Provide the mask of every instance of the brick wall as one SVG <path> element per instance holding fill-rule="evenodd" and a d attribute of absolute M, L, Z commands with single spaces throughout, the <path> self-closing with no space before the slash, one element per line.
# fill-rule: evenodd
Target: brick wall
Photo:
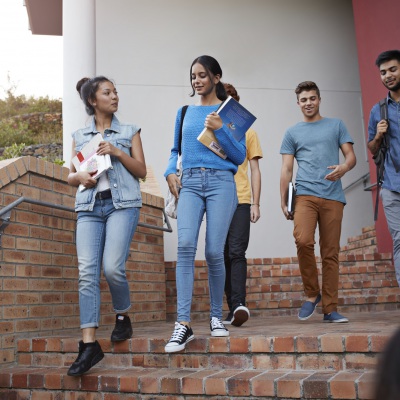
<path fill-rule="evenodd" d="M 376 234 L 374 227 L 365 227 L 359 236 L 348 239 L 348 244 L 341 249 L 340 258 L 339 303 L 340 310 L 346 311 L 356 309 L 362 311 L 398 308 L 400 300 L 400 290 L 396 281 L 392 259 L 392 253 L 382 254 L 377 253 Z M 279 315 L 297 315 L 299 308 L 304 300 L 303 287 L 296 256 L 284 258 L 268 258 L 248 259 L 247 290 L 247 302 L 252 316 Z M 194 294 L 192 306 L 192 319 L 196 320 L 208 318 L 209 314 L 209 299 L 207 266 L 205 260 L 196 260 L 195 265 L 195 273 Z M 167 282 L 167 320 L 172 321 L 176 319 L 176 307 L 175 262 L 165 262 Z M 321 277 L 321 260 L 317 256 L 317 263 Z M 223 310 L 227 311 L 226 301 Z"/>
<path fill-rule="evenodd" d="M 75 213 L 23 202 L 11 211 L 9 226 L 1 233 L 0 266 L 0 365 L 15 361 L 15 346 L 17 338 L 70 332 L 79 333 L 78 276 L 75 243 Z M 166 320 L 165 282 L 163 232 L 152 228 L 138 227 L 131 245 L 131 250 L 127 264 L 127 274 L 131 290 L 132 309 L 131 316 L 134 322 Z M 0 209 L 21 197 L 21 196 L 73 208 L 76 189 L 69 186 L 66 180 L 69 172 L 67 168 L 32 157 L 22 157 L 18 159 L 0 161 Z M 143 201 L 140 222 L 159 227 L 163 225 L 163 201 L 162 197 L 148 193 L 142 188 Z M 111 328 L 116 320 L 106 282 L 102 278 L 101 287 L 102 293 L 101 324 Z"/>

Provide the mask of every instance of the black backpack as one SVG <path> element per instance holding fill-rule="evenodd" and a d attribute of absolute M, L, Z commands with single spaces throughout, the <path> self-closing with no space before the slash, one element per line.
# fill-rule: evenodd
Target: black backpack
<path fill-rule="evenodd" d="M 379 196 L 381 186 L 384 178 L 385 162 L 389 145 L 389 137 L 387 132 L 383 137 L 382 141 L 378 150 L 373 157 L 373 159 L 376 165 L 377 184 L 376 197 L 375 210 L 374 217 L 374 221 L 376 221 L 378 216 Z M 385 98 L 379 102 L 381 120 L 384 119 L 388 121 L 388 112 L 387 99 Z"/>

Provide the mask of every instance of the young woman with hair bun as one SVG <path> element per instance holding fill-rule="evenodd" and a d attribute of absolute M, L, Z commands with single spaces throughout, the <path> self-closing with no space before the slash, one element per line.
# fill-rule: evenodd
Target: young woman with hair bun
<path fill-rule="evenodd" d="M 76 243 L 79 272 L 79 289 L 80 327 L 82 331 L 82 339 L 79 343 L 79 355 L 68 371 L 68 375 L 79 376 L 86 372 L 104 357 L 101 347 L 95 337 L 96 330 L 100 323 L 100 277 L 102 269 L 110 290 L 113 307 L 116 317 L 115 327 L 111 335 L 111 342 L 124 341 L 132 336 L 132 327 L 128 312 L 131 307 L 129 286 L 126 277 L 125 266 L 129 253 L 130 246 L 139 218 L 139 213 L 142 203 L 139 179 L 146 177 L 146 167 L 140 135 L 141 129 L 135 125 L 121 123 L 115 115 L 118 109 L 119 99 L 114 82 L 103 76 L 98 76 L 91 79 L 83 78 L 77 83 L 76 88 L 85 106 L 87 114 L 91 117 L 89 125 L 72 133 L 73 141 L 72 158 L 97 134 L 101 133 L 103 137 L 97 151 L 98 155 L 110 155 L 112 167 L 96 181 L 88 171 L 77 171 L 71 162 L 68 184 L 77 187 L 82 184 L 85 189 L 76 193 L 75 210 L 77 214 Z"/>

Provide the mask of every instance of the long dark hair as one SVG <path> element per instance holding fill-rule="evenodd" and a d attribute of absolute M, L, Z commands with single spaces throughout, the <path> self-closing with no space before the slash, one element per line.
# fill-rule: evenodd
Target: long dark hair
<path fill-rule="evenodd" d="M 93 102 L 96 98 L 96 93 L 99 87 L 100 83 L 105 82 L 109 82 L 115 84 L 111 80 L 103 76 L 97 76 L 93 78 L 89 78 L 85 77 L 79 80 L 76 85 L 76 89 L 78 92 L 80 97 L 84 103 L 87 114 L 91 116 L 95 114 L 95 109 L 89 101 L 90 100 Z"/>
<path fill-rule="evenodd" d="M 219 75 L 222 80 L 222 70 L 217 60 L 210 56 L 206 55 L 203 55 L 196 58 L 192 63 L 190 69 L 190 80 L 192 89 L 192 93 L 189 95 L 192 97 L 196 94 L 192 84 L 192 68 L 194 64 L 199 63 L 205 68 L 210 79 L 213 77 L 211 76 Z M 216 94 L 219 100 L 224 101 L 228 97 L 223 84 L 220 79 L 216 86 Z"/>

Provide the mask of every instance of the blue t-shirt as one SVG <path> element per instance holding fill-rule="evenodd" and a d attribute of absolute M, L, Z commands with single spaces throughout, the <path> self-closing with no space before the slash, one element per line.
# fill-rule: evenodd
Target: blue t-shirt
<path fill-rule="evenodd" d="M 344 124 L 340 119 L 332 118 L 323 118 L 315 122 L 300 122 L 288 129 L 285 134 L 281 146 L 280 153 L 294 155 L 298 165 L 298 169 L 295 182 L 296 184 L 296 195 L 309 195 L 331 200 L 339 201 L 346 204 L 346 202 L 340 179 L 337 181 L 331 181 L 323 178 L 332 171 L 326 167 L 339 164 L 339 150 L 341 145 L 347 143 L 354 143 Z"/>
<path fill-rule="evenodd" d="M 399 157 L 400 153 L 400 103 L 393 101 L 388 94 L 387 100 L 388 104 L 389 132 L 389 151 L 385 163 L 384 180 L 382 186 L 383 188 L 400 193 L 400 173 L 396 172 L 393 161 L 395 161 L 397 165 L 400 165 L 400 161 Z M 380 115 L 380 109 L 379 102 L 372 107 L 370 114 L 368 128 L 368 143 L 375 138 L 377 123 L 381 120 Z M 395 148 L 399 149 L 397 152 L 393 151 Z"/>

